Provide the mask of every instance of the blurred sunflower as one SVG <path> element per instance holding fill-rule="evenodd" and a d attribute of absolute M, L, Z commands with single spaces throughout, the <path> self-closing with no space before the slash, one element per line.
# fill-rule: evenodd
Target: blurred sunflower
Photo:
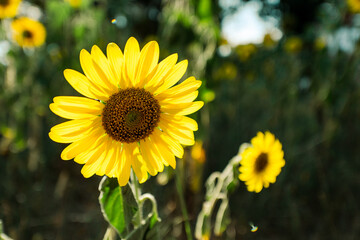
<path fill-rule="evenodd" d="M 6 18 L 10 18 L 14 17 L 17 13 L 17 10 L 19 5 L 21 1 L 22 0 L 0 0 L 0 19 Z"/>
<path fill-rule="evenodd" d="M 86 97 L 77 97 L 63 96 L 54 98 L 54 103 L 50 104 L 50 108 L 55 114 L 71 120 L 54 126 L 49 133 L 50 138 L 59 143 L 72 143 L 64 149 L 61 155 L 62 160 L 69 160 L 73 158 L 78 164 L 85 164 L 81 171 L 84 177 L 89 177 L 95 174 L 118 178 L 120 186 L 126 185 L 132 168 L 141 184 L 148 179 L 148 173 L 153 176 L 164 170 L 164 165 L 176 168 L 175 156 L 182 159 L 184 151 L 182 145 L 194 145 L 193 131 L 199 129 L 195 120 L 184 116 L 195 112 L 203 106 L 203 102 L 199 101 L 193 102 L 197 96 L 201 82 L 192 77 L 173 87 L 183 77 L 188 65 L 186 60 L 177 63 L 177 54 L 171 55 L 159 63 L 159 47 L 156 41 L 151 41 L 140 50 L 137 40 L 132 37 L 127 41 L 123 54 L 120 48 L 114 43 L 107 44 L 107 58 L 95 44 L 90 53 L 85 50 L 80 51 L 80 62 L 85 75 L 74 70 L 66 69 L 63 74 L 72 87 Z"/>
<path fill-rule="evenodd" d="M 301 38 L 296 36 L 292 36 L 285 40 L 284 47 L 285 51 L 292 54 L 296 54 L 300 52 L 303 46 L 303 43 Z"/>
<path fill-rule="evenodd" d="M 11 25 L 13 32 L 13 39 L 22 47 L 36 47 L 40 46 L 45 43 L 46 34 L 46 30 L 43 24 L 35 20 L 26 17 L 22 17 L 13 21 Z"/>
<path fill-rule="evenodd" d="M 277 43 L 273 38 L 270 33 L 268 33 L 264 35 L 263 42 L 263 46 L 269 49 L 270 49 L 276 46 L 276 42 Z"/>
<path fill-rule="evenodd" d="M 284 154 L 282 150 L 282 146 L 280 142 L 276 139 L 274 135 L 269 132 L 261 133 L 263 132 L 258 132 L 257 136 L 252 139 L 251 142 L 252 146 L 244 150 L 241 154 L 241 158 L 239 171 L 240 171 L 239 179 L 246 182 L 245 183 L 247 186 L 248 191 L 260 192 L 263 187 L 268 188 L 270 183 L 274 183 L 282 168 L 285 164 L 285 160 L 283 158 Z"/>
<path fill-rule="evenodd" d="M 248 44 L 244 45 L 239 45 L 235 47 L 235 51 L 240 59 L 240 60 L 244 62 L 248 60 L 257 50 L 257 49 L 256 45 L 252 44 Z"/>
<path fill-rule="evenodd" d="M 79 8 L 81 4 L 82 0 L 64 0 L 69 3 L 71 7 L 75 8 Z"/>
<path fill-rule="evenodd" d="M 360 0 L 347 0 L 347 4 L 349 8 L 350 11 L 354 13 L 360 13 Z"/>

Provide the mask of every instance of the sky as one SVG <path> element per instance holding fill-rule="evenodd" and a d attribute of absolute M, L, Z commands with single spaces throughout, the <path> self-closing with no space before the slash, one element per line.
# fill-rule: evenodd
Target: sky
<path fill-rule="evenodd" d="M 221 25 L 222 29 L 221 31 L 222 37 L 226 39 L 231 46 L 235 46 L 241 44 L 246 44 L 251 43 L 258 44 L 262 42 L 265 34 L 270 33 L 273 39 L 277 40 L 281 38 L 282 34 L 280 30 L 276 27 L 278 24 L 278 20 L 273 17 L 269 17 L 265 20 L 259 16 L 259 12 L 262 7 L 262 3 L 258 1 L 252 1 L 242 4 L 240 0 L 220 0 L 220 6 L 225 10 L 230 7 L 239 6 L 237 10 L 234 13 L 226 15 L 223 19 Z"/>

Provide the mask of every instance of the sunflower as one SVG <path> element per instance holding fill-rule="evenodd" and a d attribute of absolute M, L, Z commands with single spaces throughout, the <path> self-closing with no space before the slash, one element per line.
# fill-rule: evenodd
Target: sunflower
<path fill-rule="evenodd" d="M 14 40 L 22 47 L 37 47 L 42 45 L 45 41 L 46 36 L 46 32 L 45 28 L 43 24 L 35 20 L 26 17 L 22 17 L 13 21 L 11 25 L 12 27 Z"/>
<path fill-rule="evenodd" d="M 75 8 L 79 8 L 81 4 L 82 0 L 67 0 L 65 1 L 69 3 L 71 7 Z"/>
<path fill-rule="evenodd" d="M 159 47 L 156 41 L 149 42 L 140 50 L 137 40 L 132 37 L 127 41 L 123 54 L 120 48 L 114 43 L 107 44 L 107 58 L 95 44 L 90 53 L 83 49 L 80 53 L 80 64 L 85 74 L 69 69 L 64 70 L 64 76 L 71 86 L 85 97 L 60 96 L 54 98 L 54 103 L 50 104 L 50 108 L 56 115 L 72 120 L 54 126 L 49 133 L 51 139 L 60 143 L 72 143 L 62 151 L 61 157 L 64 161 L 72 159 L 79 164 L 84 164 L 80 173 L 87 178 L 95 174 L 102 176 L 117 177 L 120 186 L 126 185 L 132 168 L 140 183 L 146 182 L 149 174 L 153 176 L 162 171 L 167 166 L 176 167 L 175 156 L 182 159 L 184 151 L 182 145 L 194 145 L 194 132 L 198 129 L 196 121 L 186 116 L 197 111 L 203 106 L 203 102 L 199 101 L 193 102 L 197 96 L 201 82 L 193 77 L 188 78 L 178 85 L 174 86 L 183 76 L 188 64 L 186 60 L 177 63 L 177 54 L 170 55 L 159 63 Z"/>
<path fill-rule="evenodd" d="M 258 132 L 257 136 L 251 140 L 251 146 L 245 149 L 241 154 L 241 158 L 239 171 L 240 171 L 239 179 L 245 182 L 249 191 L 260 192 L 263 187 L 268 188 L 270 183 L 274 183 L 282 168 L 285 164 L 285 160 L 283 158 L 284 154 L 282 150 L 282 146 L 280 142 L 269 132 L 261 133 L 263 132 Z"/>
<path fill-rule="evenodd" d="M 11 18 L 15 16 L 17 12 L 18 7 L 21 1 L 22 0 L 0 0 L 0 19 L 7 18 Z"/>
<path fill-rule="evenodd" d="M 360 13 L 360 0 L 347 0 L 347 4 L 349 8 L 350 11 L 354 13 Z"/>

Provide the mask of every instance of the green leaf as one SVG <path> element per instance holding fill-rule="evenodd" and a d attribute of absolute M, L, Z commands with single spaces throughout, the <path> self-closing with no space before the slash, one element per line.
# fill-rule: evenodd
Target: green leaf
<path fill-rule="evenodd" d="M 47 14 L 51 20 L 52 21 L 48 21 L 48 23 L 53 29 L 57 29 L 61 27 L 64 23 L 66 21 L 69 19 L 71 12 L 71 7 L 66 3 L 62 1 L 47 1 L 46 6 L 46 10 Z"/>
<path fill-rule="evenodd" d="M 119 187 L 117 179 L 104 177 L 101 182 L 99 188 L 100 193 L 99 200 L 104 217 L 109 222 L 111 226 L 115 228 L 122 237 L 127 235 L 132 229 L 132 221 L 134 216 L 138 210 L 138 205 L 129 186 Z"/>
<path fill-rule="evenodd" d="M 198 15 L 201 20 L 202 21 L 206 22 L 210 22 L 212 19 L 212 5 L 211 0 L 199 0 L 198 2 L 197 11 Z"/>
<path fill-rule="evenodd" d="M 152 215 L 150 219 L 150 223 L 149 226 L 151 230 L 159 220 L 157 216 L 153 215 Z"/>

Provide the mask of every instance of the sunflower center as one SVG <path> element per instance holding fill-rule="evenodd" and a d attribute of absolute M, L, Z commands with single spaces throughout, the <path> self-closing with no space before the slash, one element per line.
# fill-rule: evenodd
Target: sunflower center
<path fill-rule="evenodd" d="M 0 6 L 8 6 L 10 2 L 10 0 L 0 0 Z"/>
<path fill-rule="evenodd" d="M 262 172 L 266 167 L 268 164 L 268 154 L 266 153 L 261 153 L 257 158 L 255 162 L 255 171 L 258 173 Z"/>
<path fill-rule="evenodd" d="M 32 38 L 33 34 L 33 33 L 27 30 L 26 30 L 22 33 L 24 39 L 25 38 Z"/>
<path fill-rule="evenodd" d="M 126 89 L 121 89 L 119 92 L 112 95 L 107 102 L 102 114 L 102 124 L 107 134 L 117 141 L 129 143 L 137 142 L 145 138 L 151 134 L 159 121 L 160 115 L 160 106 L 158 102 L 151 93 L 143 89 L 135 88 L 130 88 Z"/>

